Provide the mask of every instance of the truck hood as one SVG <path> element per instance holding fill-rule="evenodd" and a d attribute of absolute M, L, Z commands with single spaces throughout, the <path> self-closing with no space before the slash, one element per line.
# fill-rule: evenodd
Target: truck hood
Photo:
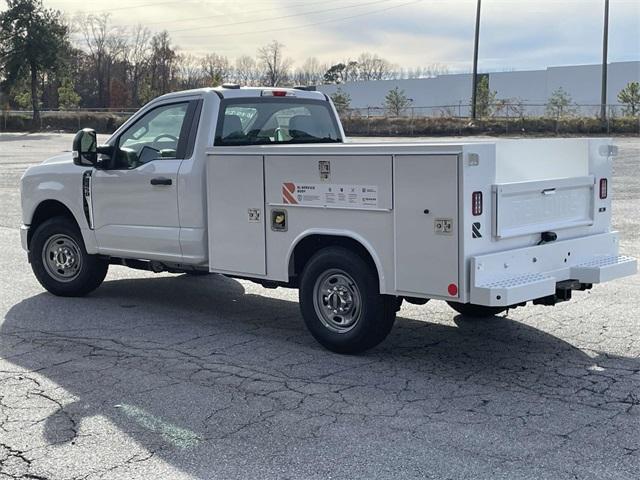
<path fill-rule="evenodd" d="M 63 153 L 49 158 L 43 161 L 42 164 L 52 164 L 69 163 L 73 163 L 73 159 L 72 154 L 71 152 L 65 152 Z"/>
<path fill-rule="evenodd" d="M 41 163 L 30 167 L 23 174 L 23 180 L 29 177 L 33 177 L 43 175 L 68 175 L 72 176 L 81 175 L 84 169 L 75 165 L 73 162 L 72 152 L 65 152 L 49 158 Z"/>

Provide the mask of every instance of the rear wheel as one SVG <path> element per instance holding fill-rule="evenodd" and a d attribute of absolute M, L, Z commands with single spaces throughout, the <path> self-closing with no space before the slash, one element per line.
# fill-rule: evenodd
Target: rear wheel
<path fill-rule="evenodd" d="M 327 349 L 340 353 L 358 353 L 373 347 L 383 341 L 391 329 L 395 320 L 397 301 L 394 297 L 379 294 L 378 279 L 375 269 L 357 254 L 343 247 L 328 247 L 315 254 L 307 263 L 302 274 L 300 285 L 300 305 L 305 324 L 315 339 Z"/>
<path fill-rule="evenodd" d="M 207 276 L 211 274 L 211 272 L 203 270 L 187 270 L 182 273 L 192 276 Z"/>
<path fill-rule="evenodd" d="M 494 316 L 503 312 L 507 309 L 503 307 L 495 307 L 478 305 L 470 304 L 466 304 L 455 302 L 447 302 L 451 308 L 464 316 L 477 318 Z"/>
<path fill-rule="evenodd" d="M 95 255 L 89 255 L 86 251 L 81 234 L 76 224 L 66 217 L 55 217 L 46 221 L 37 227 L 31 240 L 29 253 L 32 269 L 37 279 L 44 288 L 55 295 L 62 296 L 84 296 L 97 288 L 105 278 L 108 268 L 108 261 Z"/>

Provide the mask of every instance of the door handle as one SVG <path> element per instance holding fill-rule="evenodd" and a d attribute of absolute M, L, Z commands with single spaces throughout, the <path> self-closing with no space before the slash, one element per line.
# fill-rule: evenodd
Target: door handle
<path fill-rule="evenodd" d="M 156 178 L 152 178 L 149 183 L 152 185 L 172 185 L 172 179 L 168 178 L 160 177 Z"/>

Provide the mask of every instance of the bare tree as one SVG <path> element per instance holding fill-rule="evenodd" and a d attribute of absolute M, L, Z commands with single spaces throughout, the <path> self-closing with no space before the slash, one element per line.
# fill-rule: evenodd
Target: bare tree
<path fill-rule="evenodd" d="M 409 69 L 407 72 L 407 78 L 410 79 L 417 79 L 422 77 L 422 67 L 419 66 L 414 69 Z"/>
<path fill-rule="evenodd" d="M 422 78 L 432 78 L 440 75 L 449 74 L 449 66 L 437 63 L 433 63 L 424 68 L 422 72 Z"/>
<path fill-rule="evenodd" d="M 206 78 L 207 86 L 218 86 L 228 80 L 231 74 L 231 69 L 228 58 L 225 56 L 212 53 L 206 55 L 202 60 L 202 69 Z"/>
<path fill-rule="evenodd" d="M 122 58 L 126 49 L 125 33 L 122 28 L 111 25 L 109 14 L 77 16 L 77 23 L 81 26 L 81 30 L 92 66 L 94 70 L 97 87 L 97 99 L 100 107 L 109 106 L 109 90 L 113 65 Z"/>
<path fill-rule="evenodd" d="M 302 67 L 297 68 L 294 74 L 294 80 L 296 84 L 303 85 L 316 85 L 322 83 L 324 74 L 327 70 L 327 65 L 321 65 L 315 57 L 310 57 L 303 63 Z"/>
<path fill-rule="evenodd" d="M 149 59 L 151 51 L 150 46 L 150 40 L 151 34 L 148 28 L 144 27 L 140 24 L 132 28 L 130 39 L 125 50 L 125 61 L 128 65 L 129 69 L 129 73 L 131 97 L 132 102 L 137 106 L 140 104 L 140 87 L 143 81 L 144 76 L 148 67 Z"/>
<path fill-rule="evenodd" d="M 201 60 L 193 55 L 189 54 L 182 54 L 177 56 L 176 63 L 178 74 L 179 85 L 181 89 L 192 89 L 202 87 L 205 80 Z"/>
<path fill-rule="evenodd" d="M 257 69 L 257 65 L 255 59 L 247 55 L 244 55 L 237 58 L 235 64 L 235 71 L 234 73 L 235 81 L 241 85 L 252 85 L 256 81 L 258 76 Z"/>
<path fill-rule="evenodd" d="M 358 57 L 357 62 L 358 63 L 359 79 L 363 81 L 377 80 L 381 80 L 390 78 L 392 71 L 392 67 L 391 63 L 375 54 L 372 54 L 365 52 Z"/>
<path fill-rule="evenodd" d="M 279 86 L 286 82 L 289 76 L 289 71 L 292 64 L 291 59 L 285 58 L 283 54 L 284 45 L 274 40 L 269 44 L 263 47 L 258 50 L 258 59 L 259 63 L 265 83 L 269 86 Z"/>

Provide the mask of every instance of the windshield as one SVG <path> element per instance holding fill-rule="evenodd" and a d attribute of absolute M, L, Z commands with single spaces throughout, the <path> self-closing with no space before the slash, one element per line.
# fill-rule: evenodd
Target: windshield
<path fill-rule="evenodd" d="M 229 99 L 222 102 L 215 140 L 216 146 L 230 146 L 276 144 L 318 143 L 341 142 L 336 121 L 328 101 L 308 100 L 289 98 L 250 98 L 246 99 Z"/>

